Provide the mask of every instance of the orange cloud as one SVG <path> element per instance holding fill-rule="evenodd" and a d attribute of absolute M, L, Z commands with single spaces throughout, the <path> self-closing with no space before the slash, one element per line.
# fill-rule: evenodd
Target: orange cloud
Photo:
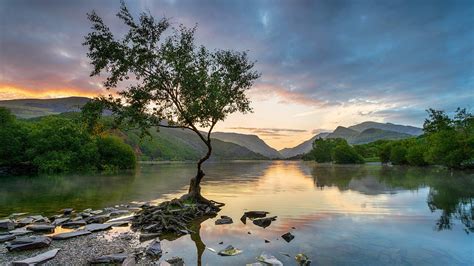
<path fill-rule="evenodd" d="M 79 88 L 56 88 L 40 89 L 36 89 L 22 88 L 6 84 L 0 84 L 0 99 L 3 100 L 13 99 L 30 98 L 53 98 L 73 96 L 93 97 L 98 95 L 98 93 L 93 91 L 85 91 Z"/>

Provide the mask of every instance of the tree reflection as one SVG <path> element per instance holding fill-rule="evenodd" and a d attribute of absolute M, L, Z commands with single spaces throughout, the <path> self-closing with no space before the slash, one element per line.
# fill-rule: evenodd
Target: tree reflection
<path fill-rule="evenodd" d="M 315 186 L 320 189 L 324 189 L 324 187 L 337 187 L 340 191 L 351 190 L 364 194 L 371 194 L 394 193 L 398 190 L 417 190 L 421 188 L 429 187 L 429 193 L 427 199 L 428 208 L 433 212 L 440 211 L 441 214 L 435 225 L 435 230 L 439 231 L 453 228 L 453 220 L 458 220 L 464 225 L 464 229 L 467 233 L 474 232 L 474 207 L 473 203 L 474 195 L 474 172 L 454 171 L 432 167 L 380 166 L 369 165 L 359 166 L 314 165 L 311 172 L 313 177 Z M 365 184 L 363 187 L 359 184 Z M 372 184 L 375 182 L 379 184 Z"/>

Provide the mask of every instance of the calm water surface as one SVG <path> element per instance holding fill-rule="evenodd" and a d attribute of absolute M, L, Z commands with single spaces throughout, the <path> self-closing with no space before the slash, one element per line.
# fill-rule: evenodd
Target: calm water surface
<path fill-rule="evenodd" d="M 162 247 L 167 253 L 162 257 L 182 256 L 187 265 L 197 265 L 199 260 L 204 265 L 243 265 L 254 262 L 256 257 L 263 251 L 272 254 L 285 264 L 294 265 L 294 259 L 284 256 L 280 252 L 294 255 L 301 252 L 307 254 L 315 265 L 376 265 L 387 264 L 420 265 L 474 265 L 474 174 L 470 172 L 453 172 L 434 168 L 392 167 L 377 165 L 349 166 L 320 165 L 305 162 L 231 162 L 209 163 L 204 167 L 207 175 L 203 184 L 203 192 L 207 198 L 226 203 L 219 215 L 230 215 L 235 222 L 230 225 L 214 225 L 215 218 L 203 221 L 198 228 L 199 234 L 187 235 L 173 241 L 162 240 Z M 195 164 L 178 163 L 142 165 L 136 172 L 110 176 L 98 175 L 88 175 L 44 177 L 0 177 L 0 218 L 15 212 L 28 212 L 32 214 L 54 214 L 62 208 L 72 207 L 78 210 L 111 206 L 132 201 L 154 201 L 158 202 L 178 196 L 186 191 L 189 179 L 195 172 Z M 250 223 L 244 224 L 239 220 L 245 210 L 265 210 L 278 217 L 276 222 L 264 229 Z M 220 257 L 206 248 L 223 249 L 228 243 L 245 251 L 241 254 L 233 257 Z M 280 236 L 290 230 L 296 238 L 288 244 Z"/>

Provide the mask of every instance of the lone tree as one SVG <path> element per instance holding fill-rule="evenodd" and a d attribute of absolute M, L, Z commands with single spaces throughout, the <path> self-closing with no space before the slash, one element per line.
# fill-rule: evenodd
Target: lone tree
<path fill-rule="evenodd" d="M 210 51 L 203 46 L 196 46 L 194 36 L 196 27 L 190 28 L 180 25 L 177 29 L 170 27 L 170 21 L 166 17 L 156 21 L 150 13 L 141 13 L 137 22 L 133 17 L 123 2 L 117 15 L 129 30 L 120 38 L 116 38 L 98 15 L 94 11 L 88 14 L 88 18 L 92 23 L 92 31 L 86 36 L 83 44 L 89 48 L 88 56 L 94 68 L 90 76 L 99 75 L 102 71 L 108 74 L 104 84 L 107 89 L 116 88 L 123 80 L 127 88 L 112 95 L 98 97 L 90 106 L 102 106 L 94 112 L 99 115 L 104 107 L 114 112 L 116 122 L 140 129 L 145 133 L 152 127 L 163 127 L 189 129 L 196 133 L 207 147 L 207 153 L 197 162 L 197 174 L 191 180 L 188 194 L 181 199 L 189 199 L 201 202 L 209 202 L 200 193 L 200 183 L 204 176 L 202 165 L 212 154 L 211 133 L 217 122 L 223 120 L 230 114 L 236 112 L 246 113 L 252 110 L 245 92 L 261 74 L 253 70 L 254 62 L 250 61 L 246 52 L 238 52 L 227 50 Z"/>

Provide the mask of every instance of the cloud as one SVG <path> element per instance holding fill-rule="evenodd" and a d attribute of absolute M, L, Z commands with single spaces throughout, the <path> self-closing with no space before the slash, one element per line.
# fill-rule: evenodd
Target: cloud
<path fill-rule="evenodd" d="M 233 130 L 249 132 L 263 136 L 271 137 L 286 136 L 291 135 L 297 133 L 304 133 L 308 131 L 306 130 L 301 129 L 279 128 L 265 128 L 245 127 L 230 127 L 229 129 Z"/>

